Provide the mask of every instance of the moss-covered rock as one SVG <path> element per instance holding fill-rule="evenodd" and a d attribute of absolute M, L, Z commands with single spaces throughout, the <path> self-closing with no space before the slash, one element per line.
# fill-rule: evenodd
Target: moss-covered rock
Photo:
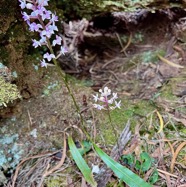
<path fill-rule="evenodd" d="M 67 19 L 75 19 L 84 17 L 88 19 L 90 19 L 101 14 L 109 13 L 114 12 L 134 12 L 140 9 L 144 9 L 152 11 L 162 9 L 176 7 L 184 8 L 186 5 L 184 1 L 179 1 L 161 0 L 157 1 L 153 0 L 119 0 L 115 1 L 113 0 L 109 1 L 105 0 L 90 0 L 92 1 L 84 0 L 75 1 L 71 0 L 57 0 L 57 6 L 62 9 L 64 10 L 64 14 Z"/>

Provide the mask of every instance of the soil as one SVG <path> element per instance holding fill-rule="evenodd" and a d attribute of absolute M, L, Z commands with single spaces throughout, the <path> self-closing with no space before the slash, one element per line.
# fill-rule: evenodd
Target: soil
<path fill-rule="evenodd" d="M 127 153 L 135 153 L 136 157 L 139 157 L 139 152 L 146 150 L 157 162 L 157 169 L 167 171 L 168 174 L 160 172 L 159 179 L 155 185 L 158 186 L 180 186 L 186 184 L 185 171 L 185 156 L 186 149 L 183 147 L 176 159 L 172 173 L 175 176 L 170 175 L 171 170 L 172 156 L 170 152 L 169 145 L 171 144 L 175 152 L 181 143 L 185 142 L 186 136 L 186 112 L 185 108 L 186 104 L 186 62 L 185 27 L 186 23 L 184 17 L 186 13 L 184 10 L 176 9 L 171 10 L 159 11 L 157 13 L 145 12 L 142 14 L 131 16 L 131 21 L 126 21 L 126 14 L 118 13 L 114 13 L 108 16 L 98 17 L 94 19 L 78 33 L 77 42 L 73 44 L 73 51 L 60 59 L 61 66 L 68 75 L 69 82 L 86 122 L 87 128 L 91 132 L 91 136 L 95 135 L 93 125 L 97 126 L 96 140 L 108 154 L 113 146 L 114 137 L 108 123 L 108 117 L 103 113 L 93 111 L 92 107 L 92 95 L 101 88 L 107 86 L 118 93 L 119 97 L 123 102 L 121 111 L 113 111 L 111 115 L 116 126 L 117 133 L 120 133 L 129 119 L 131 120 L 132 138 L 138 136 L 138 142 L 135 148 L 131 148 L 132 140 L 126 148 Z M 19 138 L 15 141 L 18 146 L 18 150 L 24 150 L 20 157 L 23 159 L 43 153 L 44 157 L 45 153 L 60 152 L 63 146 L 63 132 L 66 131 L 70 134 L 72 134 L 74 139 L 79 142 L 85 137 L 81 131 L 79 118 L 73 106 L 73 104 L 64 85 L 54 67 L 52 66 L 42 73 L 41 81 L 44 89 L 33 97 L 25 97 L 14 106 L 9 108 L 7 113 L 1 114 L 0 127 L 0 138 L 9 137 L 17 133 Z M 36 185 L 40 179 L 46 165 L 43 159 L 39 169 L 32 169 L 32 161 L 25 164 L 17 177 L 17 186 L 28 186 Z M 81 186 L 81 176 L 68 157 L 63 167 L 65 173 L 70 173 L 62 186 Z M 159 128 L 159 121 L 155 111 L 159 111 L 164 121 L 164 126 L 160 133 L 157 133 Z M 13 168 L 9 165 L 5 165 L 2 171 L 11 184 L 10 173 L 7 171 Z M 51 177 L 46 180 L 46 186 L 52 186 L 53 183 L 59 184 L 60 180 L 56 174 L 57 180 Z M 89 156 L 91 164 L 97 164 L 98 160 L 92 151 Z M 7 150 L 12 148 L 14 142 L 6 146 L 7 156 L 13 157 L 14 161 L 18 162 Z M 113 177 L 109 183 L 117 183 L 117 179 Z M 75 36 L 67 36 L 67 45 L 73 37 Z M 30 90 L 34 89 L 34 85 L 27 83 L 31 86 Z M 73 24 L 78 26 L 79 22 L 74 21 Z M 53 162 L 59 162 L 48 156 Z M 165 59 L 161 60 L 158 55 L 162 56 Z M 166 59 L 174 64 L 167 63 Z M 37 176 L 33 175 L 37 172 Z M 33 171 L 28 169 L 30 167 Z"/>

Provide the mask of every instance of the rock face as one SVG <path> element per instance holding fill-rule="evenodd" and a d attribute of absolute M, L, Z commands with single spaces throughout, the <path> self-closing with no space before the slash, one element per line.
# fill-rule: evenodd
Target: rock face
<path fill-rule="evenodd" d="M 27 27 L 22 18 L 21 11 L 17 0 L 2 0 L 0 4 L 0 63 L 2 68 L 0 68 L 0 118 L 6 118 L 12 116 L 15 112 L 17 114 L 18 102 L 12 102 L 21 96 L 23 99 L 27 99 L 31 97 L 36 96 L 41 92 L 42 86 L 42 78 L 46 69 L 39 68 L 40 64 L 39 58 L 40 60 L 41 54 L 37 51 L 33 51 L 32 42 L 31 38 L 37 37 L 33 33 L 29 33 Z"/>
<path fill-rule="evenodd" d="M 39 88 L 38 83 L 39 85 L 42 73 L 38 73 L 39 71 L 37 67 L 39 64 L 38 58 L 40 54 L 36 51 L 33 52 L 33 48 L 31 47 L 32 43 L 31 39 L 33 36 L 33 34 L 28 32 L 27 28 L 22 19 L 21 12 L 17 0 L 2 0 L 0 4 L 0 63 L 9 68 L 8 69 L 11 74 L 10 76 L 14 74 L 14 79 L 9 80 L 10 84 L 12 82 L 16 84 L 23 98 L 28 98 L 37 95 Z"/>
<path fill-rule="evenodd" d="M 68 18 L 75 18 L 75 19 L 84 17 L 88 19 L 98 15 L 110 12 L 133 12 L 140 9 L 147 9 L 151 11 L 168 8 L 178 7 L 180 8 L 184 8 L 186 7 L 186 3 L 184 0 L 182 1 L 172 0 L 174 1 L 168 0 L 143 0 L 139 1 L 125 0 L 118 0 L 114 1 L 114 0 L 109 1 L 103 0 L 90 0 L 92 1 L 84 0 L 80 0 L 75 2 L 72 0 L 66 0 L 60 1 L 62 0 L 57 0 L 57 5 L 58 7 L 63 9 L 65 17 Z"/>
<path fill-rule="evenodd" d="M 17 7 L 17 2 L 14 0 L 15 1 L 7 0 L 2 0 L 0 6 L 0 39 L 2 39 L 5 34 L 8 30 L 10 26 L 14 21 L 15 23 L 15 14 Z"/>

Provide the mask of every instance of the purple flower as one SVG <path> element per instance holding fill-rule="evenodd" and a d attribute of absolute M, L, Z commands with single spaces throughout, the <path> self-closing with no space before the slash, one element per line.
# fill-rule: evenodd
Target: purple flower
<path fill-rule="evenodd" d="M 53 33 L 47 28 L 45 30 L 41 31 L 40 35 L 41 37 L 46 36 L 48 38 L 50 38 Z"/>
<path fill-rule="evenodd" d="M 30 3 L 27 3 L 26 6 L 27 9 L 31 9 L 32 10 L 34 5 Z"/>
<path fill-rule="evenodd" d="M 54 22 L 53 24 L 48 26 L 49 30 L 53 33 L 55 32 L 53 31 L 58 31 L 58 29 L 56 25 L 55 24 Z"/>
<path fill-rule="evenodd" d="M 34 39 L 32 39 L 33 43 L 33 45 L 36 49 L 38 46 L 42 46 L 41 45 L 40 41 L 38 41 Z"/>
<path fill-rule="evenodd" d="M 62 38 L 60 36 L 56 35 L 56 39 L 54 40 L 53 41 L 52 45 L 55 46 L 56 44 L 61 45 Z"/>
<path fill-rule="evenodd" d="M 64 54 L 68 52 L 68 51 L 65 47 L 61 46 L 60 51 L 61 54 L 66 55 Z"/>
<path fill-rule="evenodd" d="M 39 0 L 37 1 L 39 5 L 44 6 L 48 6 L 48 1 L 50 0 Z"/>
<path fill-rule="evenodd" d="M 26 21 L 30 20 L 30 16 L 25 12 L 22 12 L 23 17 L 24 21 Z"/>
<path fill-rule="evenodd" d="M 52 14 L 52 16 L 51 21 L 54 22 L 58 21 L 58 16 L 57 16 L 54 14 Z"/>
<path fill-rule="evenodd" d="M 55 55 L 54 54 L 50 54 L 47 52 L 48 53 L 44 54 L 43 58 L 45 58 L 49 61 L 51 61 L 51 59 L 55 58 Z"/>
<path fill-rule="evenodd" d="M 42 36 L 41 37 L 41 38 L 39 42 L 41 43 L 39 44 L 45 45 L 43 44 L 47 44 L 46 37 Z"/>
<path fill-rule="evenodd" d="M 46 67 L 47 69 L 47 64 L 45 60 L 44 59 L 40 61 L 41 63 L 41 67 Z"/>
<path fill-rule="evenodd" d="M 45 27 L 45 31 L 44 29 L 40 34 L 42 36 L 47 36 L 49 39 L 53 33 L 54 35 L 54 31 L 58 31 L 58 27 L 57 29 L 56 25 L 52 24 L 54 25 L 47 24 Z"/>
<path fill-rule="evenodd" d="M 24 9 L 26 6 L 26 1 L 24 0 L 19 0 L 20 4 L 19 7 L 20 5 L 21 9 Z"/>
<path fill-rule="evenodd" d="M 50 15 L 53 13 L 50 11 L 45 10 L 44 12 L 46 12 L 41 14 L 40 14 L 42 18 L 43 22 L 45 19 L 50 19 L 52 17 Z"/>
<path fill-rule="evenodd" d="M 42 28 L 41 24 L 37 24 L 34 22 L 30 24 L 29 23 L 30 31 L 34 32 L 34 31 L 38 32 L 40 28 Z"/>
<path fill-rule="evenodd" d="M 40 36 L 39 40 L 32 39 L 33 45 L 36 48 L 41 45 L 45 45 L 49 48 L 50 46 L 49 41 L 52 35 L 56 33 L 54 32 L 59 30 L 55 24 L 56 21 L 58 21 L 58 18 L 54 12 L 54 14 L 49 10 L 46 9 L 45 6 L 48 6 L 48 1 L 50 0 L 19 0 L 21 9 L 27 8 L 30 12 L 28 15 L 26 12 L 22 12 L 23 17 L 24 21 L 26 21 L 29 27 L 29 30 L 33 32 L 38 32 Z M 41 67 L 47 67 L 46 59 L 49 61 L 57 57 L 53 54 L 51 54 L 47 53 L 43 55 L 43 59 L 41 62 Z M 56 35 L 54 40 L 52 42 L 52 46 L 59 45 L 61 45 L 62 42 L 62 38 L 60 36 Z M 66 51 L 67 52 L 66 48 L 65 48 L 61 46 L 61 50 L 59 56 L 62 54 L 65 55 Z"/>
<path fill-rule="evenodd" d="M 46 11 L 46 9 L 42 6 L 37 6 L 37 10 L 36 8 L 32 13 L 33 16 L 38 16 L 38 15 L 42 16 L 44 11 Z"/>

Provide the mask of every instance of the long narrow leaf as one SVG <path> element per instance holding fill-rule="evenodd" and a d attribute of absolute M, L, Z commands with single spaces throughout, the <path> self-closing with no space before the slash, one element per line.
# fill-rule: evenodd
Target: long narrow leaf
<path fill-rule="evenodd" d="M 85 179 L 91 186 L 92 187 L 96 187 L 97 185 L 97 184 L 94 179 L 92 174 L 91 170 L 85 161 L 76 147 L 73 141 L 72 137 L 69 136 L 68 138 L 68 142 L 70 149 L 70 151 L 75 162 L 83 175 Z"/>
<path fill-rule="evenodd" d="M 160 123 L 160 127 L 157 133 L 159 133 L 163 130 L 164 124 L 163 119 L 161 115 L 158 111 L 155 112 L 157 113 Z"/>
<path fill-rule="evenodd" d="M 178 64 L 176 64 L 161 56 L 162 55 L 157 55 L 161 61 L 162 61 L 168 64 L 173 67 L 179 68 L 183 68 L 185 67 Z"/>
<path fill-rule="evenodd" d="M 97 153 L 109 168 L 114 172 L 116 176 L 126 183 L 128 185 L 131 187 L 153 187 L 148 183 L 144 181 L 144 180 L 127 168 L 123 166 L 117 162 L 115 161 L 104 152 L 97 146 L 94 143 L 94 147 Z"/>

